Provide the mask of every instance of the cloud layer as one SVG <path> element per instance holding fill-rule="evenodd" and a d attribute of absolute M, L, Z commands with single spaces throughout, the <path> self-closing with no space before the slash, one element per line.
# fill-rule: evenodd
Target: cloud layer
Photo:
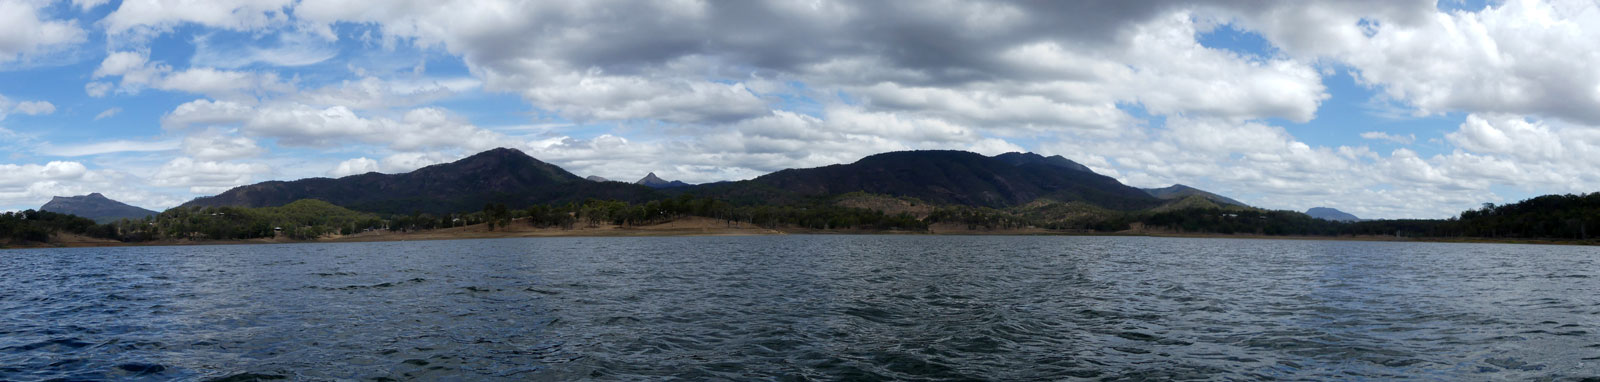
<path fill-rule="evenodd" d="M 135 179 L 122 195 L 161 208 L 194 196 L 266 179 L 406 171 L 494 147 L 516 147 L 580 174 L 632 180 L 648 172 L 693 182 L 744 179 L 780 169 L 842 163 L 882 151 L 942 148 L 982 152 L 1030 151 L 1067 156 L 1138 187 L 1190 184 L 1269 208 L 1336 207 L 1366 217 L 1443 217 L 1480 203 L 1545 193 L 1600 190 L 1594 164 L 1600 136 L 1600 55 L 1600 10 L 1593 2 L 1512 0 L 1479 9 L 1444 9 L 1430 1 L 1323 1 L 1248 3 L 1225 1 L 1056 2 L 950 0 L 933 2 L 770 1 L 327 1 L 251 0 L 122 2 L 111 10 L 104 2 L 0 1 L 0 24 L 27 26 L 0 31 L 0 63 L 19 65 L 74 51 L 99 63 L 71 78 L 82 83 L 82 99 L 46 99 L 0 87 L 0 139 L 37 147 L 11 155 L 22 176 L 0 188 L 0 205 L 30 205 L 49 193 L 102 187 L 106 178 Z M 52 117 L 80 119 L 120 134 L 74 142 L 51 142 L 66 134 L 26 127 Z M 1335 102 L 1390 106 L 1400 114 L 1341 116 L 1348 126 L 1321 123 Z M 91 178 L 47 176 L 44 167 L 80 165 Z M 1217 43 L 1221 34 L 1260 39 L 1259 47 Z M 1356 90 L 1335 90 L 1331 78 L 1352 77 Z M 163 99 L 152 116 L 138 100 Z"/>

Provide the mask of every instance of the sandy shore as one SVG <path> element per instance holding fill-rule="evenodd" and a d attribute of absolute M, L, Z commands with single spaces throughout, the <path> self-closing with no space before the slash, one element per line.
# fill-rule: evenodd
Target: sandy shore
<path fill-rule="evenodd" d="M 69 234 L 58 235 L 53 242 L 19 246 L 5 246 L 0 249 L 82 247 L 147 246 L 220 245 L 293 243 L 366 242 L 546 237 L 656 237 L 679 236 L 746 236 L 802 234 L 895 234 L 916 235 L 1117 236 L 1286 240 L 1349 241 L 1380 241 L 1580 245 L 1597 245 L 1597 241 L 1523 240 L 1475 238 L 1399 238 L 1391 236 L 1278 236 L 1239 234 L 1192 234 L 1154 231 L 1126 231 L 1113 233 L 1086 231 L 1066 231 L 1035 228 L 1007 229 L 972 229 L 956 224 L 935 224 L 926 232 L 846 229 L 842 230 L 825 230 L 794 228 L 769 229 L 747 224 L 737 224 L 709 218 L 691 217 L 648 226 L 619 226 L 607 224 L 592 227 L 580 224 L 572 229 L 538 228 L 519 222 L 492 230 L 482 224 L 460 227 L 408 232 L 375 231 L 345 236 L 330 236 L 314 240 L 266 239 L 201 241 L 187 240 L 163 240 L 150 242 L 128 243 Z"/>

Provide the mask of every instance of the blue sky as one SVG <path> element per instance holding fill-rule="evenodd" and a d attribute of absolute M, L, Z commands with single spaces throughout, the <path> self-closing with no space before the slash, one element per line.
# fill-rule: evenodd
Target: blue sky
<path fill-rule="evenodd" d="M 1227 1 L 1132 2 L 1107 4 L 957 1 L 931 6 L 915 2 L 785 1 L 373 1 L 222 0 L 202 3 L 0 0 L 0 21 L 20 26 L 0 32 L 0 210 L 35 208 L 53 196 L 96 193 L 157 210 L 236 186 L 269 180 L 405 171 L 497 147 L 513 147 L 582 175 L 633 181 L 648 172 L 692 182 L 746 179 L 785 168 L 847 163 L 879 151 L 956 148 L 990 154 L 1021 150 L 1063 155 L 1136 187 L 1189 184 L 1266 208 L 1299 210 L 1326 205 L 1371 218 L 1446 217 L 1485 202 L 1508 202 L 1547 193 L 1590 192 L 1599 188 L 1600 62 L 1583 53 L 1600 48 L 1600 12 L 1593 3 L 1573 1 L 1308 1 L 1249 6 Z"/>

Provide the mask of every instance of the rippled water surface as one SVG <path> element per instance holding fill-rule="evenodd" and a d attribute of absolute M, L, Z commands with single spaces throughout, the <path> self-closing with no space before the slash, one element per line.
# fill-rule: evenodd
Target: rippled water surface
<path fill-rule="evenodd" d="M 21 250 L 0 251 L 0 380 L 82 379 L 381 380 L 659 380 L 835 380 L 839 379 L 988 380 L 1290 379 L 1579 380 L 1600 375 L 1600 252 L 1586 247 L 1093 237 L 776 236 L 671 238 L 560 238 L 377 243 Z"/>

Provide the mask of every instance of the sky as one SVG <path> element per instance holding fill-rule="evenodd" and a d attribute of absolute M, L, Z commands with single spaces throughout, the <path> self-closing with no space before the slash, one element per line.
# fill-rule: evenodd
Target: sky
<path fill-rule="evenodd" d="M 513 147 L 577 174 L 631 181 L 650 173 L 694 183 L 748 179 L 778 170 L 848 163 L 878 152 L 920 149 L 958 149 L 992 155 L 1016 150 L 1064 156 L 1135 187 L 1193 186 L 1269 209 L 1337 208 L 1365 218 L 1445 218 L 1486 203 L 1508 203 L 1544 194 L 1600 192 L 1600 6 L 1590 1 L 1337 0 L 1333 1 L 903 1 L 757 0 L 745 1 L 291 0 L 0 0 L 0 211 L 36 208 L 53 197 L 96 193 L 156 211 L 242 185 L 271 180 L 404 172 L 498 147 Z"/>

